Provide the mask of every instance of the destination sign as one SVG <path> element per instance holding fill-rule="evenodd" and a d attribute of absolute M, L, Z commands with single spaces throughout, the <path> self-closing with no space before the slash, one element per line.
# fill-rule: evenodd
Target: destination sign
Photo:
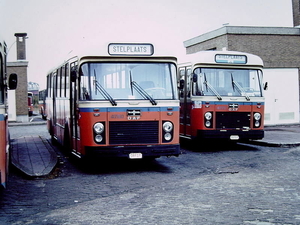
<path fill-rule="evenodd" d="M 217 54 L 215 57 L 215 62 L 218 63 L 236 64 L 246 64 L 247 62 L 247 56 L 243 55 L 235 55 L 221 54 Z"/>
<path fill-rule="evenodd" d="M 143 55 L 148 56 L 153 55 L 154 51 L 154 48 L 152 44 L 133 44 L 114 43 L 110 43 L 108 47 L 108 53 L 111 55 Z"/>

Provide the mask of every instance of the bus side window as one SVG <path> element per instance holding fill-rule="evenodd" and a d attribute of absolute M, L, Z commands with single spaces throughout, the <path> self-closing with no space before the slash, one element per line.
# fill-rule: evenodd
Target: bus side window
<path fill-rule="evenodd" d="M 69 71 L 69 64 L 67 64 L 69 63 L 65 64 L 65 94 L 66 98 L 70 98 L 70 86 Z"/>
<path fill-rule="evenodd" d="M 62 76 L 62 73 L 61 75 L 62 68 L 60 68 L 58 69 L 57 78 L 57 87 L 58 91 L 57 96 L 60 97 L 61 97 L 61 82 L 62 78 L 61 80 Z"/>
<path fill-rule="evenodd" d="M 55 70 L 52 77 L 52 81 L 53 83 L 52 84 L 53 98 L 56 98 L 57 96 L 57 73 Z"/>
<path fill-rule="evenodd" d="M 80 90 L 79 88 L 80 94 L 80 99 L 83 100 L 90 100 L 89 87 L 89 83 L 91 86 L 91 80 L 88 79 L 92 79 L 88 76 L 88 66 L 87 64 L 83 64 L 80 68 L 79 72 L 80 78 Z"/>
<path fill-rule="evenodd" d="M 183 98 L 184 97 L 184 93 L 185 89 L 184 91 L 185 83 L 185 68 L 180 68 L 179 71 L 179 90 L 180 98 Z"/>
<path fill-rule="evenodd" d="M 186 89 L 187 97 L 191 97 L 191 87 L 190 83 L 191 79 L 191 68 L 187 68 L 187 80 L 186 78 L 187 82 Z"/>
<path fill-rule="evenodd" d="M 61 68 L 61 97 L 65 97 L 65 68 L 63 65 Z"/>

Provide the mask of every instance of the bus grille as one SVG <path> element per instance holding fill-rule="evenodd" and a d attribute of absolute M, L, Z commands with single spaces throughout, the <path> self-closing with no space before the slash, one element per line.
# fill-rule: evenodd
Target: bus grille
<path fill-rule="evenodd" d="M 158 121 L 120 121 L 116 122 L 110 122 L 109 125 L 109 143 L 112 144 L 151 144 L 158 143 L 159 139 L 158 137 L 159 135 L 158 128 L 159 130 L 159 125 Z"/>
<path fill-rule="evenodd" d="M 248 112 L 217 112 L 216 115 L 216 127 L 217 129 L 236 128 L 250 127 L 250 113 Z"/>

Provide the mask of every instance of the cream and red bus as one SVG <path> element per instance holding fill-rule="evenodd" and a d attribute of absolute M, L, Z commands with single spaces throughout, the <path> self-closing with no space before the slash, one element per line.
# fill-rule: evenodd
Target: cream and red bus
<path fill-rule="evenodd" d="M 133 159 L 140 158 L 156 158 L 162 156 L 176 156 L 180 155 L 179 140 L 179 104 L 177 88 L 177 59 L 172 56 L 159 54 L 160 49 L 156 49 L 152 44 L 144 43 L 110 43 L 103 49 L 96 49 L 97 54 L 80 54 L 69 59 L 56 68 L 50 71 L 47 76 L 46 104 L 48 129 L 53 139 L 71 151 L 71 153 L 80 158 L 85 157 L 120 157 Z"/>
<path fill-rule="evenodd" d="M 8 79 L 6 67 L 6 61 L 7 47 L 5 42 L 0 38 L 0 179 L 2 187 L 6 188 L 7 178 L 8 174 L 9 160 L 9 145 L 8 122 L 8 111 L 7 92 L 7 88 L 11 89 L 15 89 L 17 85 L 17 74 L 11 74 Z"/>
<path fill-rule="evenodd" d="M 178 77 L 180 88 L 179 92 L 180 104 L 180 136 L 184 138 L 195 139 L 223 139 L 230 140 L 253 139 L 262 139 L 264 136 L 264 107 L 263 84 L 263 62 L 261 58 L 255 55 L 241 52 L 221 51 L 204 51 L 189 55 L 178 65 Z"/>
<path fill-rule="evenodd" d="M 46 120 L 47 115 L 46 112 L 46 89 L 42 89 L 44 90 L 39 91 L 38 101 L 38 105 L 40 116 L 41 114 L 42 119 Z"/>

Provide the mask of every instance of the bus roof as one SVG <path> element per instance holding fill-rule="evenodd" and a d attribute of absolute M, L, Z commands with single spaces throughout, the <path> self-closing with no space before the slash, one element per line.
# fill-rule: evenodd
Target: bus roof
<path fill-rule="evenodd" d="M 179 65 L 197 64 L 222 65 L 228 65 L 226 66 L 235 65 L 239 65 L 256 66 L 263 67 L 263 62 L 261 58 L 259 56 L 243 52 L 233 51 L 201 51 L 196 53 L 185 55 L 183 58 L 179 59 Z"/>

